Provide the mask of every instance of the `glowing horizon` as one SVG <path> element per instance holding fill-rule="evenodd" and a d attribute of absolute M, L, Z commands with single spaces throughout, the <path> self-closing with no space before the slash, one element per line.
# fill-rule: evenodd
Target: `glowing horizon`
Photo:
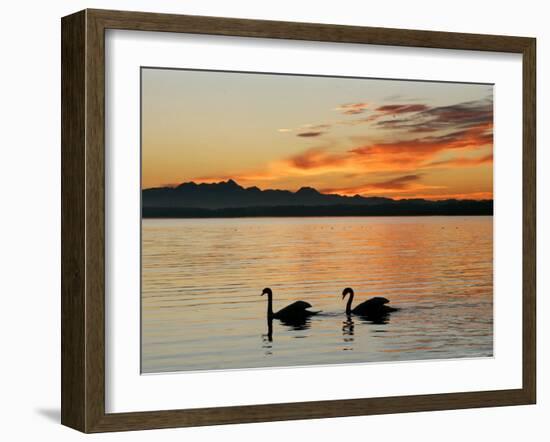
<path fill-rule="evenodd" d="M 142 69 L 142 187 L 146 188 L 176 185 L 184 182 L 207 183 L 233 180 L 242 186 L 295 191 L 302 187 L 312 187 L 323 193 L 386 197 L 395 199 L 412 198 L 439 199 L 493 199 L 493 92 L 492 85 L 269 74 L 153 69 Z"/>

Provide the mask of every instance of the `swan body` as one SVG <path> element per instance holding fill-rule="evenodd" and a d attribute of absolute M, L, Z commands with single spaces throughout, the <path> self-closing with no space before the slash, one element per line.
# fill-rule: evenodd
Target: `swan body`
<path fill-rule="evenodd" d="M 348 315 L 353 314 L 361 316 L 376 318 L 388 315 L 390 313 L 399 310 L 396 308 L 385 305 L 390 302 L 387 298 L 381 297 L 374 297 L 357 305 L 353 308 L 351 308 L 354 295 L 354 291 L 350 288 L 345 288 L 342 294 L 342 300 L 349 294 L 349 297 L 346 306 L 346 314 Z"/>
<path fill-rule="evenodd" d="M 273 314 L 273 318 L 278 319 L 283 319 L 288 317 L 305 316 L 310 316 L 316 314 L 316 312 L 308 311 L 307 309 L 312 307 L 311 304 L 304 301 L 296 301 Z"/>
<path fill-rule="evenodd" d="M 289 322 L 303 320 L 318 313 L 307 309 L 313 307 L 308 302 L 302 301 L 297 301 L 287 306 L 276 312 L 273 312 L 272 305 L 272 298 L 273 296 L 271 288 L 265 288 L 262 292 L 262 296 L 267 293 L 268 299 L 268 308 L 267 313 L 268 319 L 278 319 Z"/>

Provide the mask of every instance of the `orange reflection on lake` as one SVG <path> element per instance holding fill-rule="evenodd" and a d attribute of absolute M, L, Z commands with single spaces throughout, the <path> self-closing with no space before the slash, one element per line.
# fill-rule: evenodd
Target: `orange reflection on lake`
<path fill-rule="evenodd" d="M 222 369 L 474 357 L 490 357 L 493 353 L 493 224 L 493 217 L 327 217 L 318 218 L 156 219 L 144 219 L 142 230 L 142 371 L 146 373 L 173 371 Z M 266 318 L 266 299 L 260 295 L 264 287 L 272 287 L 275 311 L 296 300 L 304 300 L 321 312 L 298 328 L 273 320 L 271 335 Z M 374 296 L 385 296 L 399 309 L 383 321 L 370 321 L 360 317 L 346 317 L 342 289 L 349 286 L 355 289 L 354 305 Z"/>

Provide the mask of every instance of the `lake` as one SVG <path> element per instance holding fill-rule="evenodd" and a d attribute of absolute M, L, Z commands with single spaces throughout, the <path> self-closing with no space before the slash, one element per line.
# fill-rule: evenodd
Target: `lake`
<path fill-rule="evenodd" d="M 142 373 L 265 367 L 457 358 L 492 357 L 493 351 L 493 217 L 350 217 L 197 219 L 142 219 Z M 267 298 L 260 296 L 264 287 L 272 288 L 275 311 L 296 300 L 304 300 L 321 312 L 301 327 L 291 327 L 274 320 L 270 337 L 266 320 Z M 355 316 L 346 317 L 342 289 L 349 286 L 355 290 L 354 305 L 374 296 L 384 296 L 399 310 L 377 324 Z"/>

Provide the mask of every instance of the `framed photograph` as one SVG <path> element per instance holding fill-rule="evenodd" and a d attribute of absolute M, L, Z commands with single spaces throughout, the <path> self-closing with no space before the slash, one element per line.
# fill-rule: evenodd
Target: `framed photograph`
<path fill-rule="evenodd" d="M 87 10 L 62 18 L 62 423 L 83 433 L 529 404 L 536 401 L 535 244 L 535 38 L 97 10 Z"/>

